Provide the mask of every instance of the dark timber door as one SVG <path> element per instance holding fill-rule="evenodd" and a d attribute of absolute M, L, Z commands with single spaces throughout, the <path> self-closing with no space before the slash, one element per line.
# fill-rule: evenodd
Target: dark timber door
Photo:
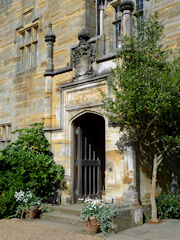
<path fill-rule="evenodd" d="M 93 198 L 95 197 L 99 198 L 101 192 L 105 190 L 105 182 L 104 178 L 105 166 L 105 126 L 104 119 L 98 115 L 94 114 L 86 113 L 75 121 L 74 126 L 74 202 L 78 202 L 78 198 L 84 198 L 88 196 Z"/>

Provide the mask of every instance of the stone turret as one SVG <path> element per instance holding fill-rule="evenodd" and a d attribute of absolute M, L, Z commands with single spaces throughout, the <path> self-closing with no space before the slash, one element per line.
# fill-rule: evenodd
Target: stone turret
<path fill-rule="evenodd" d="M 132 34 L 132 16 L 133 6 L 133 2 L 130 0 L 123 0 L 120 5 L 120 9 L 122 13 L 123 25 L 122 23 L 123 27 L 123 36 L 128 36 L 129 38 Z"/>

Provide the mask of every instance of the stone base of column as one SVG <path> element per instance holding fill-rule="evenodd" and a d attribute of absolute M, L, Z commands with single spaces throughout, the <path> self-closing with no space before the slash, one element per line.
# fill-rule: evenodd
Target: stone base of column
<path fill-rule="evenodd" d="M 138 194 L 135 187 L 134 186 L 130 186 L 128 190 L 123 193 L 123 201 L 125 202 L 132 203 L 136 203 L 140 202 L 138 200 Z"/>

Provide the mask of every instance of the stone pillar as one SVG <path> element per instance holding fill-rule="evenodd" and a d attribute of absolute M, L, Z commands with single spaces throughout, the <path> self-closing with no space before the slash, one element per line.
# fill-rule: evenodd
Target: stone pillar
<path fill-rule="evenodd" d="M 47 66 L 45 73 L 45 75 L 52 75 L 54 70 L 53 57 L 53 50 L 54 44 L 56 37 L 52 30 L 52 23 L 49 23 L 48 30 L 46 34 L 45 35 L 45 40 L 47 44 L 47 63 L 46 68 Z"/>
<path fill-rule="evenodd" d="M 51 133 L 49 130 L 52 127 L 52 80 L 54 68 L 53 59 L 53 50 L 54 44 L 56 37 L 54 33 L 52 31 L 52 23 L 49 23 L 47 32 L 45 35 L 45 40 L 47 44 L 47 63 L 45 72 L 44 77 L 45 75 L 45 101 L 44 118 L 44 122 L 45 130 L 47 130 L 49 131 L 45 131 L 45 135 L 46 137 L 50 143 L 51 145 Z"/>
<path fill-rule="evenodd" d="M 123 36 L 131 37 L 132 35 L 132 16 L 133 6 L 133 2 L 130 0 L 122 0 L 121 4 L 120 5 L 120 9 L 122 13 L 122 24 Z"/>
<path fill-rule="evenodd" d="M 123 199 L 126 202 L 137 203 L 138 201 L 138 194 L 136 190 L 136 155 L 134 146 L 133 141 L 126 141 L 125 140 L 123 149 L 124 155 L 124 162 L 126 167 L 125 168 L 125 176 L 128 180 L 127 179 L 127 184 L 129 184 L 128 188 L 124 190 Z"/>

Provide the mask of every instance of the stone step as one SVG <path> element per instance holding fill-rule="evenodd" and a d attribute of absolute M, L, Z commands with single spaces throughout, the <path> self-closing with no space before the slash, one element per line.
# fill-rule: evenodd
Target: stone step
<path fill-rule="evenodd" d="M 62 223 L 68 224 L 72 224 L 80 226 L 83 226 L 83 222 L 79 219 L 77 215 L 71 214 L 69 214 L 52 211 L 53 212 L 49 212 L 41 214 L 41 219 L 49 220 Z"/>
<path fill-rule="evenodd" d="M 81 211 L 84 205 L 83 204 L 79 204 L 65 205 L 53 205 L 53 206 L 49 204 L 48 207 L 49 210 L 52 211 L 59 213 L 61 213 L 73 215 L 78 216 L 76 215 L 80 214 Z"/>

